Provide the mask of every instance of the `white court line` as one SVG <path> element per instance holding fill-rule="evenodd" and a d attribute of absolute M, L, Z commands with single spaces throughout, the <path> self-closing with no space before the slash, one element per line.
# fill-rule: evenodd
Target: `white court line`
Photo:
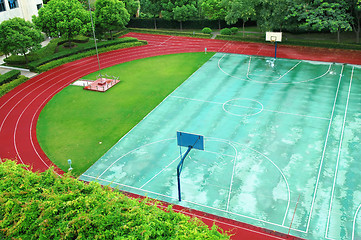
<path fill-rule="evenodd" d="M 348 95 L 345 110 L 344 117 L 340 139 L 338 150 L 337 160 L 336 165 L 333 183 L 332 192 L 330 200 L 329 210 L 328 213 L 327 224 L 326 228 L 325 237 L 326 239 L 328 237 L 328 233 L 331 215 L 332 206 L 334 195 L 335 188 L 338 170 L 339 162 L 341 154 L 342 145 L 344 133 L 345 125 L 346 121 L 347 113 L 349 102 L 351 89 L 354 71 L 354 67 L 352 70 L 352 72 L 349 87 Z"/>
<path fill-rule="evenodd" d="M 222 69 L 221 64 L 221 62 L 226 55 L 231 55 L 229 54 L 224 54 L 220 60 L 219 58 L 218 64 L 218 68 L 225 74 L 233 78 L 239 79 L 239 80 L 252 82 L 262 84 L 285 84 L 287 85 L 292 84 L 296 84 L 308 82 L 313 81 L 317 79 L 321 78 L 329 73 L 331 69 L 331 65 L 333 64 L 329 64 L 329 67 L 327 71 L 323 74 L 317 77 L 311 79 L 307 79 L 302 81 L 290 82 L 276 82 L 268 81 L 270 82 L 263 81 L 259 81 L 242 78 L 232 75 Z M 249 64 L 247 74 L 246 76 L 248 77 L 249 73 L 250 65 L 251 61 L 249 61 Z M 310 62 L 312 61 L 307 61 Z"/>
<path fill-rule="evenodd" d="M 197 99 L 184 97 L 178 96 L 170 96 L 170 97 L 182 99 L 194 101 L 204 102 L 207 103 L 223 105 L 228 105 L 238 107 L 251 109 L 255 109 L 257 110 L 262 109 L 262 108 L 258 108 L 250 107 L 243 106 L 230 104 L 226 104 L 219 102 L 210 101 Z M 264 109 L 263 107 L 263 112 L 264 111 L 273 112 L 281 114 L 284 114 L 297 116 L 311 118 L 319 119 L 324 120 L 329 120 L 327 121 L 331 120 L 328 118 L 313 116 L 306 115 L 300 114 L 290 113 L 279 111 Z M 260 105 L 264 106 L 261 104 L 260 104 Z M 252 101 L 254 101 L 253 99 Z"/>
<path fill-rule="evenodd" d="M 299 65 L 302 61 L 300 61 L 296 64 L 284 74 L 276 80 L 275 80 L 271 82 L 275 82 L 280 80 L 286 75 Z"/>
<path fill-rule="evenodd" d="M 171 165 L 178 159 L 181 157 L 179 156 L 171 162 L 165 167 L 150 179 L 139 188 L 141 189 L 145 186 L 160 174 Z"/>
<path fill-rule="evenodd" d="M 337 89 L 335 96 L 334 102 L 331 114 L 330 120 L 326 137 L 322 155 L 320 164 L 318 174 L 312 201 L 310 212 L 308 219 L 307 227 L 306 229 L 306 233 L 308 232 L 311 219 L 313 211 L 314 204 L 318 188 L 319 181 L 321 174 L 321 172 L 325 155 L 327 145 L 331 127 L 334 113 L 335 111 L 336 103 L 340 86 L 341 82 L 344 65 L 342 65 L 342 69 L 341 71 Z"/>
<path fill-rule="evenodd" d="M 361 207 L 361 203 L 356 211 L 356 212 L 354 216 L 353 225 L 352 236 L 352 240 L 354 240 L 355 232 L 355 228 L 357 215 Z"/>
<path fill-rule="evenodd" d="M 228 144 L 230 145 L 234 148 L 235 152 L 235 154 L 232 173 L 230 184 L 228 198 L 226 210 L 228 211 L 231 197 L 233 181 L 234 176 L 235 172 L 235 168 L 238 154 L 238 152 L 236 148 L 233 144 L 229 143 Z"/>

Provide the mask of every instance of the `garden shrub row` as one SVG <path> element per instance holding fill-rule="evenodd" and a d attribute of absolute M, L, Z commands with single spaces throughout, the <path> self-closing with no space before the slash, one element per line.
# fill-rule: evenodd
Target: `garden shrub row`
<path fill-rule="evenodd" d="M 19 77 L 19 76 L 21 72 L 18 70 L 12 70 L 8 72 L 7 72 L 0 76 L 0 86 L 4 84 L 8 83 L 14 80 Z"/>
<path fill-rule="evenodd" d="M 61 178 L 54 173 L 52 168 L 42 173 L 34 173 L 25 169 L 26 165 L 17 165 L 14 161 L 4 160 L 0 164 L 0 233 L 7 239 L 145 239 L 230 239 L 227 235 L 220 233 L 215 225 L 210 229 L 198 219 L 174 212 L 170 206 L 164 211 L 158 208 L 158 202 L 146 198 L 141 200 L 129 198 L 123 194 L 108 187 L 103 187 L 98 183 L 92 182 L 87 184 L 70 177 L 67 173 Z"/>
<path fill-rule="evenodd" d="M 56 53 L 40 59 L 36 61 L 32 62 L 28 64 L 30 70 L 32 71 L 36 71 L 37 67 L 38 67 L 47 63 L 53 61 L 73 55 L 95 49 L 95 46 L 93 42 L 89 42 L 88 44 L 85 44 L 76 48 Z M 97 42 L 97 46 L 98 48 L 102 48 L 123 43 L 137 42 L 138 40 L 134 38 L 128 37 L 126 38 L 122 38 L 109 41 L 99 42 Z"/>
<path fill-rule="evenodd" d="M 133 28 L 129 28 L 128 27 L 129 31 L 134 32 L 146 33 L 155 34 L 165 35 L 182 36 L 190 37 L 203 38 L 211 38 L 211 35 L 209 34 L 200 33 L 184 32 L 176 31 L 158 30 L 151 29 Z"/>
<path fill-rule="evenodd" d="M 0 86 L 0 97 L 1 97 L 12 90 L 13 89 L 23 83 L 27 81 L 29 78 L 22 75 L 21 74 L 18 78 L 8 83 L 4 84 Z"/>
<path fill-rule="evenodd" d="M 329 48 L 342 49 L 357 50 L 361 50 L 361 44 L 356 44 L 336 43 L 328 42 L 316 41 L 302 40 L 286 39 L 284 38 L 281 44 L 286 45 L 295 45 L 299 46 L 316 47 Z M 265 34 L 261 34 L 258 36 L 253 36 L 255 37 L 247 36 L 247 37 L 228 35 L 217 35 L 216 38 L 217 39 L 232 41 L 254 42 L 266 43 L 265 42 Z"/>
<path fill-rule="evenodd" d="M 44 72 L 61 65 L 70 62 L 86 57 L 91 56 L 96 54 L 96 53 L 95 49 L 89 51 L 76 54 L 66 57 L 51 61 L 35 68 L 33 71 L 40 73 L 40 72 Z M 98 52 L 101 53 L 119 49 L 124 48 L 134 47 L 137 46 L 145 45 L 148 43 L 145 41 L 136 41 L 134 42 L 122 43 L 98 49 Z"/>

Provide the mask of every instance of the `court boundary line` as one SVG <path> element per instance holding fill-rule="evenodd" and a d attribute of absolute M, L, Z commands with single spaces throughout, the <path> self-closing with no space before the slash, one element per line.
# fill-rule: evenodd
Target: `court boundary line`
<path fill-rule="evenodd" d="M 324 159 L 328 141 L 329 136 L 335 110 L 340 86 L 343 75 L 342 74 L 344 69 L 344 65 L 342 65 L 342 67 L 339 79 L 337 90 L 335 95 L 334 102 L 332 110 L 327 133 L 324 146 L 320 164 L 314 192 L 310 211 L 307 224 L 306 233 L 308 233 L 311 219 L 312 217 L 313 209 L 317 192 L 323 164 Z"/>
<path fill-rule="evenodd" d="M 361 204 L 360 204 L 357 209 L 354 216 L 353 225 L 352 236 L 352 240 L 354 240 L 355 228 L 357 217 L 359 211 L 361 207 Z"/>
<path fill-rule="evenodd" d="M 338 170 L 341 153 L 345 126 L 347 115 L 348 108 L 351 90 L 353 77 L 354 71 L 354 67 L 352 70 L 347 99 L 344 116 L 342 127 L 342 129 L 339 143 L 338 152 L 336 164 L 334 177 L 332 191 L 330 199 L 330 203 L 329 208 L 327 222 L 325 236 L 325 238 L 328 238 L 329 227 L 333 202 L 334 195 Z"/>
<path fill-rule="evenodd" d="M 234 161 L 233 165 L 231 178 L 230 183 L 229 189 L 228 198 L 226 209 L 228 212 L 231 197 L 233 182 L 234 175 L 235 171 L 235 166 L 237 161 L 238 153 L 237 149 L 235 147 L 232 143 L 227 143 L 230 145 L 235 149 L 236 153 L 234 157 Z"/>

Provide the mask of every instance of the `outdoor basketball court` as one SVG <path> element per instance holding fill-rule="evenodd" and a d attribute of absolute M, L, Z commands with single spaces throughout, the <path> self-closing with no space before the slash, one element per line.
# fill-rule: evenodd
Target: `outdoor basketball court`
<path fill-rule="evenodd" d="M 290 234 L 309 239 L 361 239 L 361 186 L 359 178 L 361 149 L 360 145 L 361 131 L 361 70 L 359 66 L 264 57 L 217 53 L 204 65 L 170 95 L 79 178 L 86 181 L 96 181 L 122 190 L 172 203 L 286 233 L 292 223 Z M 188 149 L 177 147 L 176 131 L 199 134 L 204 136 L 204 151 L 193 149 L 185 159 L 181 176 L 182 201 L 178 202 L 177 169 L 181 155 Z"/>

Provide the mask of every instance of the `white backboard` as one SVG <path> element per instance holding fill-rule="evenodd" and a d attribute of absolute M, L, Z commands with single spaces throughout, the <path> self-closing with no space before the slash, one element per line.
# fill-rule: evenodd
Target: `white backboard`
<path fill-rule="evenodd" d="M 281 42 L 282 40 L 282 32 L 266 32 L 266 41 Z"/>

